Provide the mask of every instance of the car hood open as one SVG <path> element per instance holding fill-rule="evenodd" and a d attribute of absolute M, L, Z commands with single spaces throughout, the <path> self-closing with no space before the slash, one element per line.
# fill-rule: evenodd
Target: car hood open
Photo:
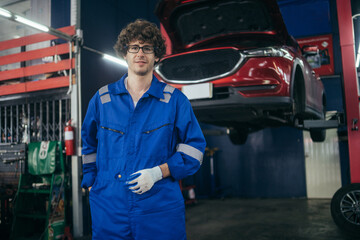
<path fill-rule="evenodd" d="M 172 43 L 174 52 L 182 51 L 199 46 L 207 45 L 212 42 L 226 41 L 230 38 L 238 41 L 242 39 L 253 39 L 258 41 L 262 39 L 280 44 L 288 43 L 292 41 L 290 36 L 289 36 L 276 0 L 162 0 L 158 2 L 155 13 L 160 20 L 168 35 Z"/>

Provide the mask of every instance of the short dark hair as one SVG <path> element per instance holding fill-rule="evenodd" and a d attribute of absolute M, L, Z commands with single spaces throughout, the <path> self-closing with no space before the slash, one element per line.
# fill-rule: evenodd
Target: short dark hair
<path fill-rule="evenodd" d="M 155 57 L 161 58 L 165 55 L 166 49 L 165 45 L 165 41 L 162 37 L 159 28 L 155 24 L 143 19 L 138 19 L 133 22 L 128 24 L 120 33 L 117 40 L 116 45 L 115 43 L 114 48 L 118 56 L 124 57 L 127 53 L 127 47 L 130 42 L 138 40 L 140 41 L 147 42 L 153 45 L 155 49 L 154 48 L 154 53 Z"/>

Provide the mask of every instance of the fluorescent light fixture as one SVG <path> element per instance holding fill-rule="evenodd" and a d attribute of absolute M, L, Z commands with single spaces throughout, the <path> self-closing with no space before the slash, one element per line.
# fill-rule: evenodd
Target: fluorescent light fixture
<path fill-rule="evenodd" d="M 44 32 L 47 32 L 53 35 L 66 40 L 68 41 L 72 41 L 74 37 L 65 33 L 42 24 L 35 22 L 23 17 L 14 14 L 13 12 L 0 8 L 0 16 L 9 18 L 9 20 L 21 23 Z"/>
<path fill-rule="evenodd" d="M 10 18 L 12 16 L 11 12 L 8 11 L 2 8 L 0 8 L 0 15 L 5 17 Z"/>
<path fill-rule="evenodd" d="M 49 27 L 46 26 L 32 21 L 17 15 L 15 15 L 15 21 L 22 23 L 31 27 L 35 28 L 44 32 L 49 32 Z"/>
<path fill-rule="evenodd" d="M 357 50 L 356 59 L 356 68 L 358 68 L 360 64 L 360 42 L 359 40 L 358 52 Z"/>
<path fill-rule="evenodd" d="M 106 59 L 114 62 L 124 66 L 127 67 L 128 67 L 128 66 L 125 60 L 118 58 L 112 56 L 107 54 L 103 54 L 103 57 Z"/>
<path fill-rule="evenodd" d="M 356 68 L 358 68 L 360 64 L 360 42 L 359 40 L 358 52 L 357 50 L 356 57 Z M 352 20 L 354 21 L 355 18 L 360 16 L 360 14 L 356 14 L 352 16 Z M 353 26 L 354 26 L 354 22 L 353 21 Z M 355 36 L 355 32 L 353 32 L 354 34 Z M 354 40 L 355 42 L 355 39 Z"/>

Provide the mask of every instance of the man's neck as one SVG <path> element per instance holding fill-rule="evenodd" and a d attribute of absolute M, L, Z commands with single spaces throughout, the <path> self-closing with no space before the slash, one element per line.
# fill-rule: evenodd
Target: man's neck
<path fill-rule="evenodd" d="M 139 93 L 141 92 L 143 93 L 147 91 L 145 90 L 148 90 L 151 84 L 152 78 L 152 73 L 151 75 L 149 74 L 144 76 L 136 75 L 138 74 L 133 74 L 129 72 L 128 74 L 127 85 L 128 91 L 129 89 L 133 92 Z"/>
<path fill-rule="evenodd" d="M 150 76 L 150 74 L 143 76 L 132 74 L 129 71 L 126 84 L 126 87 L 128 91 L 132 97 L 133 101 L 136 102 L 140 99 L 143 94 L 150 88 L 152 79 L 152 73 Z"/>

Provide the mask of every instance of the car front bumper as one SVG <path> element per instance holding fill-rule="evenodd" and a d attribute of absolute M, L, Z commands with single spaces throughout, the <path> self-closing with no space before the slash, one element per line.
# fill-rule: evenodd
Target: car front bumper
<path fill-rule="evenodd" d="M 237 88 L 233 88 L 226 96 L 215 96 L 210 99 L 192 100 L 191 103 L 194 111 L 199 121 L 209 123 L 220 125 L 232 125 L 238 123 L 265 122 L 260 125 L 266 125 L 266 120 L 275 120 L 284 122 L 286 118 L 291 112 L 293 100 L 287 96 L 247 97 L 244 96 L 239 93 Z"/>

